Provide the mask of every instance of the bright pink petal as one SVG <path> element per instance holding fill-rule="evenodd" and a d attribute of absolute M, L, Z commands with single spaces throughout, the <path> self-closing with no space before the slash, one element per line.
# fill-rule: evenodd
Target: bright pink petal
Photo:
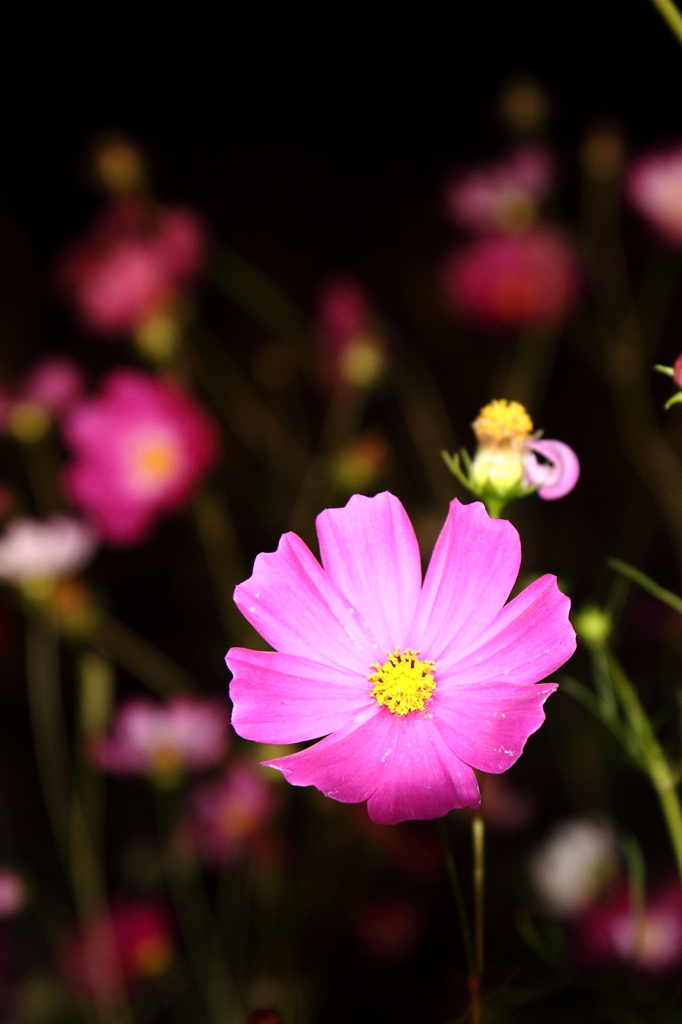
<path fill-rule="evenodd" d="M 448 516 L 434 550 L 424 582 L 416 617 L 412 644 L 429 658 L 437 660 L 459 650 L 482 632 L 498 614 L 508 597 L 519 571 L 521 556 L 519 536 L 514 527 L 506 520 L 490 518 L 482 503 L 461 504 L 456 498 L 451 504 Z"/>
<path fill-rule="evenodd" d="M 368 801 L 368 812 L 373 821 L 383 824 L 395 824 L 402 821 L 416 819 L 426 820 L 442 816 L 454 808 L 479 807 L 480 797 L 475 776 L 471 768 L 460 759 L 445 742 L 436 728 L 431 715 L 412 713 L 397 722 L 393 736 L 395 748 L 380 777 L 378 786 Z"/>
<path fill-rule="evenodd" d="M 575 633 L 568 619 L 570 600 L 558 590 L 555 577 L 547 575 L 535 581 L 504 608 L 486 631 L 464 649 L 458 648 L 447 658 L 437 663 L 437 683 L 449 689 L 461 683 L 466 684 L 495 681 L 513 684 L 539 682 L 562 665 L 574 653 L 576 645 Z"/>
<path fill-rule="evenodd" d="M 529 450 L 525 460 L 524 473 L 526 481 L 532 485 L 539 485 L 538 496 L 545 500 L 555 500 L 563 497 L 575 487 L 580 475 L 580 464 L 576 454 L 570 446 L 560 441 L 547 439 L 528 442 L 526 446 Z M 539 454 L 550 462 L 543 464 L 539 463 L 534 453 Z"/>
<path fill-rule="evenodd" d="M 359 714 L 355 723 L 300 752 L 263 763 L 280 770 L 289 783 L 299 786 L 314 786 L 324 794 L 341 802 L 352 803 L 364 801 L 375 791 L 395 746 L 396 716 L 376 706 Z"/>
<path fill-rule="evenodd" d="M 286 654 L 232 648 L 225 659 L 234 676 L 230 686 L 231 698 L 234 704 L 232 725 L 241 737 L 267 743 L 294 743 L 323 736 L 350 725 L 361 710 L 368 708 L 376 709 L 376 703 L 370 695 L 372 685 L 365 676 Z"/>
<path fill-rule="evenodd" d="M 317 517 L 317 527 L 323 566 L 338 588 L 362 614 L 380 645 L 382 656 L 399 647 L 406 647 L 421 587 L 421 566 L 419 550 L 413 527 L 400 501 L 387 491 L 372 498 L 361 495 L 354 495 L 344 508 L 327 509 Z"/>
<path fill-rule="evenodd" d="M 436 691 L 430 705 L 434 720 L 448 745 L 462 760 L 473 767 L 489 773 L 501 773 L 511 767 L 520 756 L 529 736 L 537 730 L 545 720 L 543 705 L 548 696 L 558 688 L 557 684 L 530 685 L 495 683 L 456 685 L 444 692 Z"/>
<path fill-rule="evenodd" d="M 318 662 L 359 672 L 366 677 L 370 674 L 371 664 L 386 653 L 373 636 L 361 616 L 346 597 L 342 595 L 300 538 L 291 532 L 282 536 L 277 552 L 261 554 L 256 558 L 251 578 L 236 587 L 234 599 L 241 612 L 266 640 L 278 651 Z"/>

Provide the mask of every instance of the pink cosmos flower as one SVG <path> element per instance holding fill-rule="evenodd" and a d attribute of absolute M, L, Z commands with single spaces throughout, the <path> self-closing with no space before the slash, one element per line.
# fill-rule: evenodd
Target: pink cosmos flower
<path fill-rule="evenodd" d="M 438 817 L 457 807 L 477 807 L 481 801 L 473 769 L 502 773 L 518 759 L 528 738 L 544 721 L 543 703 L 557 684 L 534 685 L 565 662 L 575 649 L 575 634 L 568 620 L 569 600 L 558 590 L 554 576 L 541 577 L 505 606 L 519 570 L 521 553 L 518 533 L 508 521 L 491 519 L 480 502 L 466 505 L 453 500 L 423 583 L 416 535 L 401 503 L 387 492 L 370 499 L 356 494 L 343 509 L 327 509 L 316 519 L 322 566 L 296 534 L 284 534 L 275 553 L 258 555 L 251 578 L 236 588 L 235 599 L 243 614 L 276 650 L 269 652 L 232 648 L 225 659 L 232 673 L 233 727 L 243 737 L 268 743 L 294 743 L 327 736 L 305 750 L 267 762 L 295 785 L 312 785 L 340 802 L 368 802 L 369 817 L 381 824 Z"/>
<path fill-rule="evenodd" d="M 195 789 L 191 799 L 192 834 L 197 847 L 212 863 L 226 863 L 257 849 L 261 837 L 275 810 L 277 802 L 273 787 L 250 762 L 243 760 L 230 765 L 220 779 L 205 783 Z"/>
<path fill-rule="evenodd" d="M 578 959 L 590 965 L 608 964 L 617 961 L 628 962 L 651 974 L 661 974 L 682 968 L 682 890 L 678 882 L 674 881 L 646 899 L 643 921 L 638 923 L 632 904 L 628 887 L 623 885 L 608 899 L 591 907 L 578 923 L 576 937 L 576 951 Z"/>
<path fill-rule="evenodd" d="M 56 515 L 45 521 L 24 517 L 13 519 L 0 539 L 0 579 L 17 584 L 30 580 L 57 578 L 77 573 L 85 566 L 94 554 L 98 541 L 95 531 L 88 523 L 72 518 Z"/>
<path fill-rule="evenodd" d="M 213 422 L 200 406 L 176 385 L 147 373 L 121 368 L 109 374 L 105 381 L 102 395 L 77 402 L 69 411 L 62 424 L 66 442 L 73 452 L 74 460 L 65 472 L 64 482 L 69 498 L 96 523 L 105 539 L 114 544 L 131 545 L 143 541 L 159 514 L 180 510 L 189 500 L 194 489 L 215 462 L 218 449 L 218 434 Z"/>
<path fill-rule="evenodd" d="M 642 157 L 633 164 L 627 177 L 626 186 L 628 197 L 637 211 L 670 241 L 676 244 L 682 244 L 682 146 L 678 146 L 669 151 L 653 153 Z"/>
<path fill-rule="evenodd" d="M 332 383 L 342 380 L 357 386 L 369 386 L 382 372 L 384 360 L 383 343 L 376 330 L 376 315 L 367 290 L 361 282 L 349 276 L 340 276 L 327 279 L 320 291 L 317 319 L 318 331 L 322 346 L 325 365 L 323 370 Z"/>
<path fill-rule="evenodd" d="M 541 146 L 519 146 L 505 159 L 480 165 L 450 185 L 446 192 L 447 211 L 455 223 L 476 231 L 498 230 L 516 226 L 526 226 L 534 217 L 536 203 L 545 198 L 553 185 L 554 175 L 553 161 L 548 151 Z"/>
<path fill-rule="evenodd" d="M 555 500 L 564 497 L 575 487 L 580 475 L 580 465 L 577 455 L 570 446 L 561 441 L 550 439 L 532 439 L 524 443 L 524 483 L 529 486 L 538 486 L 538 496 L 545 500 Z M 539 454 L 544 461 L 540 462 L 537 457 Z"/>
<path fill-rule="evenodd" d="M 132 200 L 105 207 L 90 232 L 66 253 L 57 269 L 58 284 L 71 301 L 85 330 L 112 338 L 134 331 L 165 306 L 176 290 L 190 282 L 201 269 L 205 251 L 205 233 L 197 214 L 186 208 L 150 208 Z"/>
<path fill-rule="evenodd" d="M 454 249 L 447 258 L 441 272 L 441 283 L 446 300 L 455 312 L 483 325 L 515 327 L 544 327 L 560 321 L 572 307 L 578 295 L 579 273 L 576 256 L 568 241 L 559 230 L 548 228 L 537 228 L 525 234 L 502 234 L 482 237 L 463 247 Z"/>
<path fill-rule="evenodd" d="M 62 970 L 73 989 L 81 995 L 115 1006 L 126 988 L 133 982 L 161 974 L 170 964 L 174 951 L 171 925 L 164 909 L 154 901 L 136 900 L 119 903 L 108 912 L 98 914 L 69 941 L 62 955 Z"/>
<path fill-rule="evenodd" d="M 183 772 L 205 770 L 220 762 L 228 747 L 228 713 L 223 704 L 210 700 L 199 700 L 187 697 L 177 697 L 164 704 L 142 699 L 131 700 L 120 708 L 116 717 L 113 735 L 96 740 L 92 748 L 93 759 L 104 770 L 117 775 L 150 775 L 158 781 L 173 784 Z"/>

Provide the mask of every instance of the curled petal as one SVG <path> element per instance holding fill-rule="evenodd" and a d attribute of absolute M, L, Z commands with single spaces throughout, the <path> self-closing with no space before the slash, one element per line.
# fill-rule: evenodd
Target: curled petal
<path fill-rule="evenodd" d="M 525 482 L 533 486 L 539 485 L 538 496 L 545 500 L 555 500 L 563 497 L 575 487 L 580 474 L 580 465 L 576 454 L 571 447 L 559 440 L 530 440 L 526 445 L 527 452 L 524 463 Z M 541 465 L 535 456 L 535 452 L 549 461 Z"/>

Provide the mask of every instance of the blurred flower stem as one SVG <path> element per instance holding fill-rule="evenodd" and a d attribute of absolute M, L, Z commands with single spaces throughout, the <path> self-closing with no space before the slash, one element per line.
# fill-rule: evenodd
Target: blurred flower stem
<path fill-rule="evenodd" d="M 102 610 L 92 641 L 93 647 L 106 656 L 162 697 L 166 697 L 179 692 L 196 692 L 197 686 L 194 678 L 163 652 L 129 627 Z"/>
<path fill-rule="evenodd" d="M 672 0 L 652 0 L 652 2 L 672 32 L 680 43 L 682 43 L 682 15 Z"/>
<path fill-rule="evenodd" d="M 567 677 L 561 682 L 565 689 L 601 720 L 622 745 L 634 763 L 649 779 L 657 795 L 669 834 L 679 874 L 682 881 L 682 808 L 677 790 L 679 772 L 671 766 L 636 690 L 613 653 L 609 644 L 608 631 L 586 628 L 579 615 L 575 623 L 579 639 L 588 647 L 592 660 L 597 692 L 596 694 L 577 680 Z"/>

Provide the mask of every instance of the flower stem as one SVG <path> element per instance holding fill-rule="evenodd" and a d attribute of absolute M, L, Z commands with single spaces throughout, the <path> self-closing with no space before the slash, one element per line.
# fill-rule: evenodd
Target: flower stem
<path fill-rule="evenodd" d="M 651 0 L 672 32 L 676 37 L 681 44 L 682 42 L 682 15 L 672 0 Z"/>
<path fill-rule="evenodd" d="M 445 819 L 441 818 L 438 823 L 451 888 L 457 912 L 465 953 L 469 975 L 474 975 L 476 970 L 476 963 L 470 929 L 455 860 Z"/>
<path fill-rule="evenodd" d="M 481 808 L 475 811 L 472 823 L 474 912 L 475 973 L 470 979 L 470 987 L 472 999 L 472 1024 L 480 1024 L 481 1016 L 481 985 L 484 962 L 484 900 L 485 878 L 485 828 Z"/>

